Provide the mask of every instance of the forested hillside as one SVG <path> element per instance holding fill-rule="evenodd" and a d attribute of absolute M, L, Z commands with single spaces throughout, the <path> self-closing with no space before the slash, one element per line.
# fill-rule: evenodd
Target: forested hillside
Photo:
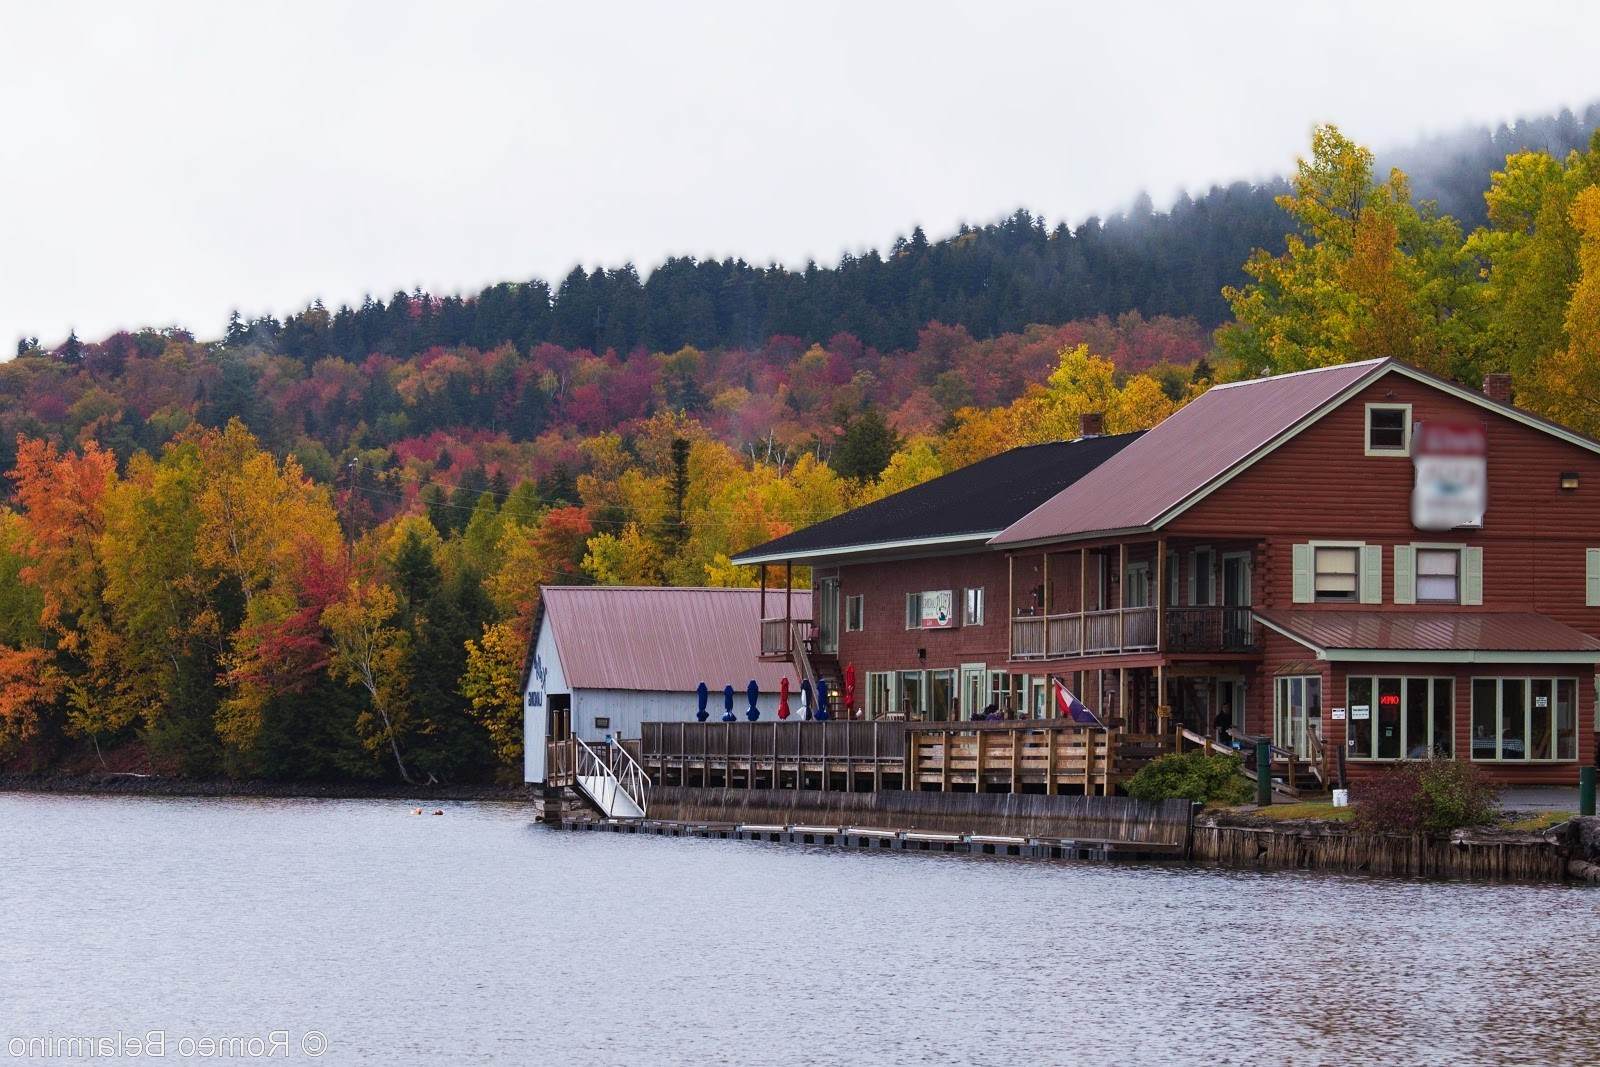
<path fill-rule="evenodd" d="M 623 305 L 587 275 L 545 301 L 534 286 L 499 286 L 469 301 L 406 295 L 353 312 L 310 309 L 283 322 L 237 323 L 226 338 L 205 344 L 182 330 L 148 330 L 46 350 L 26 344 L 0 368 L 0 467 L 9 473 L 0 507 L 0 768 L 26 769 L 123 767 L 205 776 L 472 781 L 515 776 L 520 765 L 520 669 L 543 582 L 742 584 L 754 579 L 728 563 L 742 549 L 1012 446 L 1074 435 L 1079 413 L 1102 411 L 1112 432 L 1152 425 L 1217 380 L 1392 355 L 1475 385 L 1488 370 L 1512 371 L 1520 404 L 1592 434 L 1600 431 L 1600 135 L 1575 152 L 1517 152 L 1482 175 L 1484 224 L 1471 227 L 1423 202 L 1406 175 L 1380 172 L 1372 153 L 1324 126 L 1274 204 L 1270 237 L 1209 250 L 1171 235 L 1210 217 L 1211 197 L 1154 219 L 1052 234 L 1027 217 L 931 246 L 914 239 L 888 257 L 800 275 L 766 272 L 773 293 L 839 285 L 794 332 L 767 332 L 765 319 L 720 317 L 707 265 L 682 264 L 675 296 Z M 1034 324 L 1030 301 L 1071 303 L 1042 262 L 1115 246 L 1153 261 L 1199 263 L 1226 312 L 1221 322 L 1085 305 Z M 978 324 L 943 322 L 930 264 L 967 263 L 956 282 Z M 1101 292 L 1135 284 L 1110 257 L 1082 276 Z M 1244 189 L 1235 207 L 1272 192 Z"/>

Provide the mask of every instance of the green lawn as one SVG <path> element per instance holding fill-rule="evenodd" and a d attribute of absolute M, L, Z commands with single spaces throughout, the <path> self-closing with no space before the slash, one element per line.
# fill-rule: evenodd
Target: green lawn
<path fill-rule="evenodd" d="M 1505 829 L 1524 832 L 1540 832 L 1574 817 L 1574 812 L 1550 811 L 1530 815 L 1513 822 L 1503 824 Z"/>
<path fill-rule="evenodd" d="M 1305 820 L 1311 819 L 1342 822 L 1349 821 L 1353 816 L 1353 809 L 1349 807 L 1336 808 L 1329 802 L 1297 802 L 1295 803 L 1275 803 L 1267 807 L 1253 810 L 1251 814 L 1276 821 Z"/>

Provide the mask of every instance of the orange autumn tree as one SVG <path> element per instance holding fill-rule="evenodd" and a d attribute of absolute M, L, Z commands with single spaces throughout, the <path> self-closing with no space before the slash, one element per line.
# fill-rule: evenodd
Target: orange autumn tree
<path fill-rule="evenodd" d="M 17 734 L 30 733 L 45 710 L 62 697 L 67 703 L 66 728 L 70 734 L 89 737 L 95 744 L 129 724 L 136 710 L 128 701 L 119 654 L 121 644 L 106 614 L 105 577 L 98 546 L 105 529 L 105 503 L 116 482 L 115 457 L 91 441 L 81 453 L 63 452 L 47 441 L 18 438 L 17 464 L 11 474 L 22 521 L 20 544 L 26 562 L 18 576 L 40 592 L 40 627 L 52 648 L 10 649 L 6 655 L 7 685 L 18 687 L 8 713 Z M 30 717 L 35 721 L 25 728 L 16 720 Z"/>

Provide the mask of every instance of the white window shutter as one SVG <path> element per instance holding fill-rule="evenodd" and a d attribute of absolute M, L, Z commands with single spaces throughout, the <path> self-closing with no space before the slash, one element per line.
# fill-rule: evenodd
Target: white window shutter
<path fill-rule="evenodd" d="M 1462 605 L 1481 605 L 1483 601 L 1483 548 L 1475 546 L 1464 547 L 1462 552 L 1461 601 Z"/>
<path fill-rule="evenodd" d="M 1585 553 L 1586 560 L 1585 575 L 1585 606 L 1600 607 L 1600 548 L 1588 548 Z"/>
<path fill-rule="evenodd" d="M 1309 603 L 1314 601 L 1314 547 L 1309 543 L 1292 545 L 1292 599 L 1294 603 Z"/>
<path fill-rule="evenodd" d="M 1408 545 L 1396 545 L 1394 549 L 1394 603 L 1399 604 L 1415 604 L 1415 547 Z"/>
<path fill-rule="evenodd" d="M 1360 550 L 1361 571 L 1359 599 L 1362 604 L 1382 604 L 1383 555 L 1381 546 L 1371 545 L 1363 545 Z"/>

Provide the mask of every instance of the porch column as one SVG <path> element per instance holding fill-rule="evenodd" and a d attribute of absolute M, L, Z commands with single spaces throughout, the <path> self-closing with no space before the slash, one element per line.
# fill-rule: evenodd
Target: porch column
<path fill-rule="evenodd" d="M 794 649 L 792 609 L 792 560 L 785 559 L 785 643 L 788 651 L 792 656 Z"/>
<path fill-rule="evenodd" d="M 1014 594 L 1014 554 L 1008 552 L 1006 556 L 1007 560 L 1007 611 L 1006 624 L 1008 635 L 1008 658 L 1014 661 L 1016 657 L 1014 645 L 1015 627 L 1014 621 L 1016 617 Z"/>
<path fill-rule="evenodd" d="M 762 621 L 766 621 L 767 585 L 767 565 L 764 563 L 758 565 L 759 571 L 760 603 L 760 617 Z"/>

